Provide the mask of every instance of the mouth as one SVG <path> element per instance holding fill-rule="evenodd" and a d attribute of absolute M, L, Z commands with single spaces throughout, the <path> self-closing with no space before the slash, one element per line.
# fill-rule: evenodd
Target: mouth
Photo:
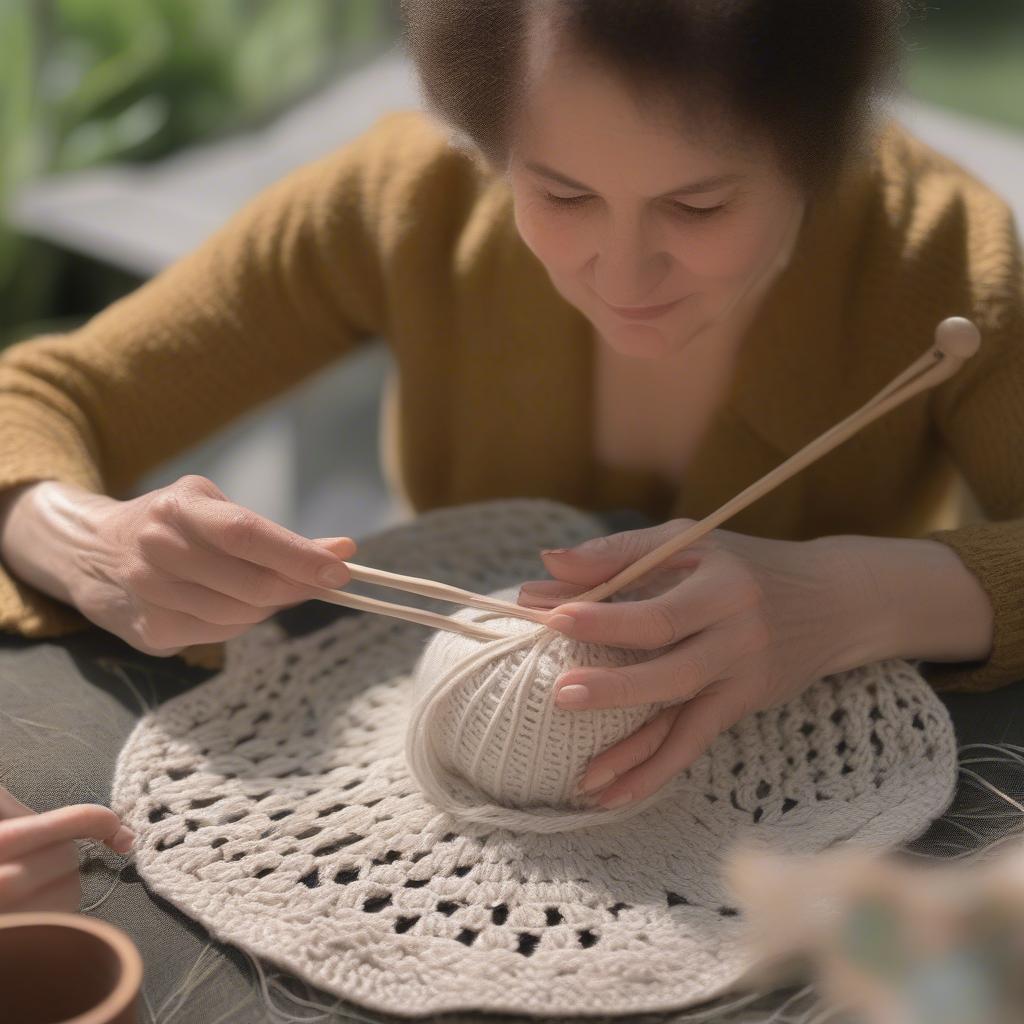
<path fill-rule="evenodd" d="M 606 306 L 619 317 L 640 320 L 652 319 L 662 316 L 680 303 L 683 299 L 678 299 L 673 302 L 658 306 L 642 307 L 617 307 L 605 302 Z"/>

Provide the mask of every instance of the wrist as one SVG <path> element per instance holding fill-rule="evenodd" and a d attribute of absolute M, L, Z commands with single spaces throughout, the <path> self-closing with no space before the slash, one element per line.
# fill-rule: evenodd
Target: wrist
<path fill-rule="evenodd" d="M 73 603 L 72 591 L 81 558 L 91 532 L 89 516 L 97 504 L 114 501 L 109 496 L 99 495 L 73 484 L 47 479 L 15 488 L 0 500 L 0 558 L 17 578 L 62 601 Z"/>
<path fill-rule="evenodd" d="M 860 664 L 893 657 L 950 662 L 986 659 L 991 649 L 993 618 L 992 604 L 978 581 L 949 546 L 927 539 L 842 535 L 816 540 L 823 547 L 846 591 L 841 602 L 843 628 L 849 629 L 854 644 L 859 648 Z"/>
<path fill-rule="evenodd" d="M 805 542 L 814 553 L 820 576 L 826 581 L 826 597 L 821 600 L 826 622 L 821 632 L 827 637 L 828 674 L 842 672 L 892 656 L 891 618 L 887 607 L 890 597 L 880 589 L 882 582 L 875 574 L 871 560 L 866 559 L 860 536 L 827 536 Z"/>

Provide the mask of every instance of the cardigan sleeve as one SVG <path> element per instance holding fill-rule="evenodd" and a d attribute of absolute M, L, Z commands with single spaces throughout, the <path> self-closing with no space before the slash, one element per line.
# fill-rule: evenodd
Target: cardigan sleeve
<path fill-rule="evenodd" d="M 922 663 L 921 670 L 937 689 L 981 692 L 1024 679 L 1024 281 L 1020 245 L 1012 214 L 999 202 L 989 205 L 967 236 L 974 318 L 983 332 L 981 349 L 949 380 L 934 391 L 931 403 L 933 424 L 984 513 L 986 521 L 931 533 L 927 537 L 950 546 L 975 576 L 990 599 L 994 613 L 993 645 L 985 661 L 950 663 Z"/>
<path fill-rule="evenodd" d="M 361 339 L 386 333 L 388 312 L 377 228 L 388 161 L 393 159 L 402 128 L 401 114 L 388 114 L 347 145 L 295 171 L 260 194 L 196 250 L 71 333 L 37 337 L 11 346 L 0 355 L 0 493 L 23 483 L 49 478 L 74 483 L 95 492 L 124 496 L 139 476 L 343 355 Z M 59 636 L 89 624 L 77 610 L 24 583 L 0 566 L 0 629 L 29 636 Z"/>

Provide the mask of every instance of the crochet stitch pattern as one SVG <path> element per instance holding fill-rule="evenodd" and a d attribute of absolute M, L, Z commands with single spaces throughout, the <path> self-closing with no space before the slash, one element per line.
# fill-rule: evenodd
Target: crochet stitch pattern
<path fill-rule="evenodd" d="M 844 842 L 878 850 L 895 848 L 920 834 L 951 800 L 956 780 L 956 747 L 948 713 L 924 679 L 907 661 L 890 660 L 819 680 L 788 704 L 753 714 L 721 736 L 649 806 L 625 821 L 560 832 L 517 831 L 453 814 L 429 803 L 409 770 L 404 754 L 416 666 L 433 635 L 419 625 L 372 615 L 346 614 L 319 630 L 291 638 L 271 619 L 228 643 L 223 671 L 142 718 L 120 752 L 111 804 L 136 833 L 135 864 L 146 885 L 204 925 L 214 935 L 353 1003 L 404 1017 L 463 1010 L 561 1015 L 632 1013 L 676 1009 L 719 995 L 749 968 L 740 919 L 721 878 L 722 857 L 737 840 L 763 843 L 774 850 L 816 852 Z M 544 575 L 539 549 L 571 546 L 604 531 L 599 520 L 549 500 L 515 499 L 437 510 L 360 542 L 360 562 L 487 593 Z M 409 596 L 410 604 L 450 612 L 438 602 Z"/>

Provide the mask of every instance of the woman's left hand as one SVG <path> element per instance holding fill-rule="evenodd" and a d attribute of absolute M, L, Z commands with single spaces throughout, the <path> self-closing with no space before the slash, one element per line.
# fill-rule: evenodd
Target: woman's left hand
<path fill-rule="evenodd" d="M 600 537 L 570 549 L 543 552 L 544 563 L 554 579 L 523 584 L 518 600 L 525 606 L 557 610 L 549 625 L 575 640 L 645 650 L 665 649 L 649 660 L 623 668 L 572 668 L 556 684 L 555 704 L 568 710 L 610 708 L 672 702 L 640 729 L 593 759 L 578 788 L 606 809 L 647 798 L 688 767 L 723 732 L 750 713 L 787 701 L 821 677 L 872 661 L 871 628 L 862 611 L 871 607 L 872 577 L 866 566 L 838 537 L 799 542 L 763 539 L 716 528 L 623 591 L 633 601 L 576 602 L 572 600 L 693 524 L 694 520 L 678 519 L 653 528 Z"/>

